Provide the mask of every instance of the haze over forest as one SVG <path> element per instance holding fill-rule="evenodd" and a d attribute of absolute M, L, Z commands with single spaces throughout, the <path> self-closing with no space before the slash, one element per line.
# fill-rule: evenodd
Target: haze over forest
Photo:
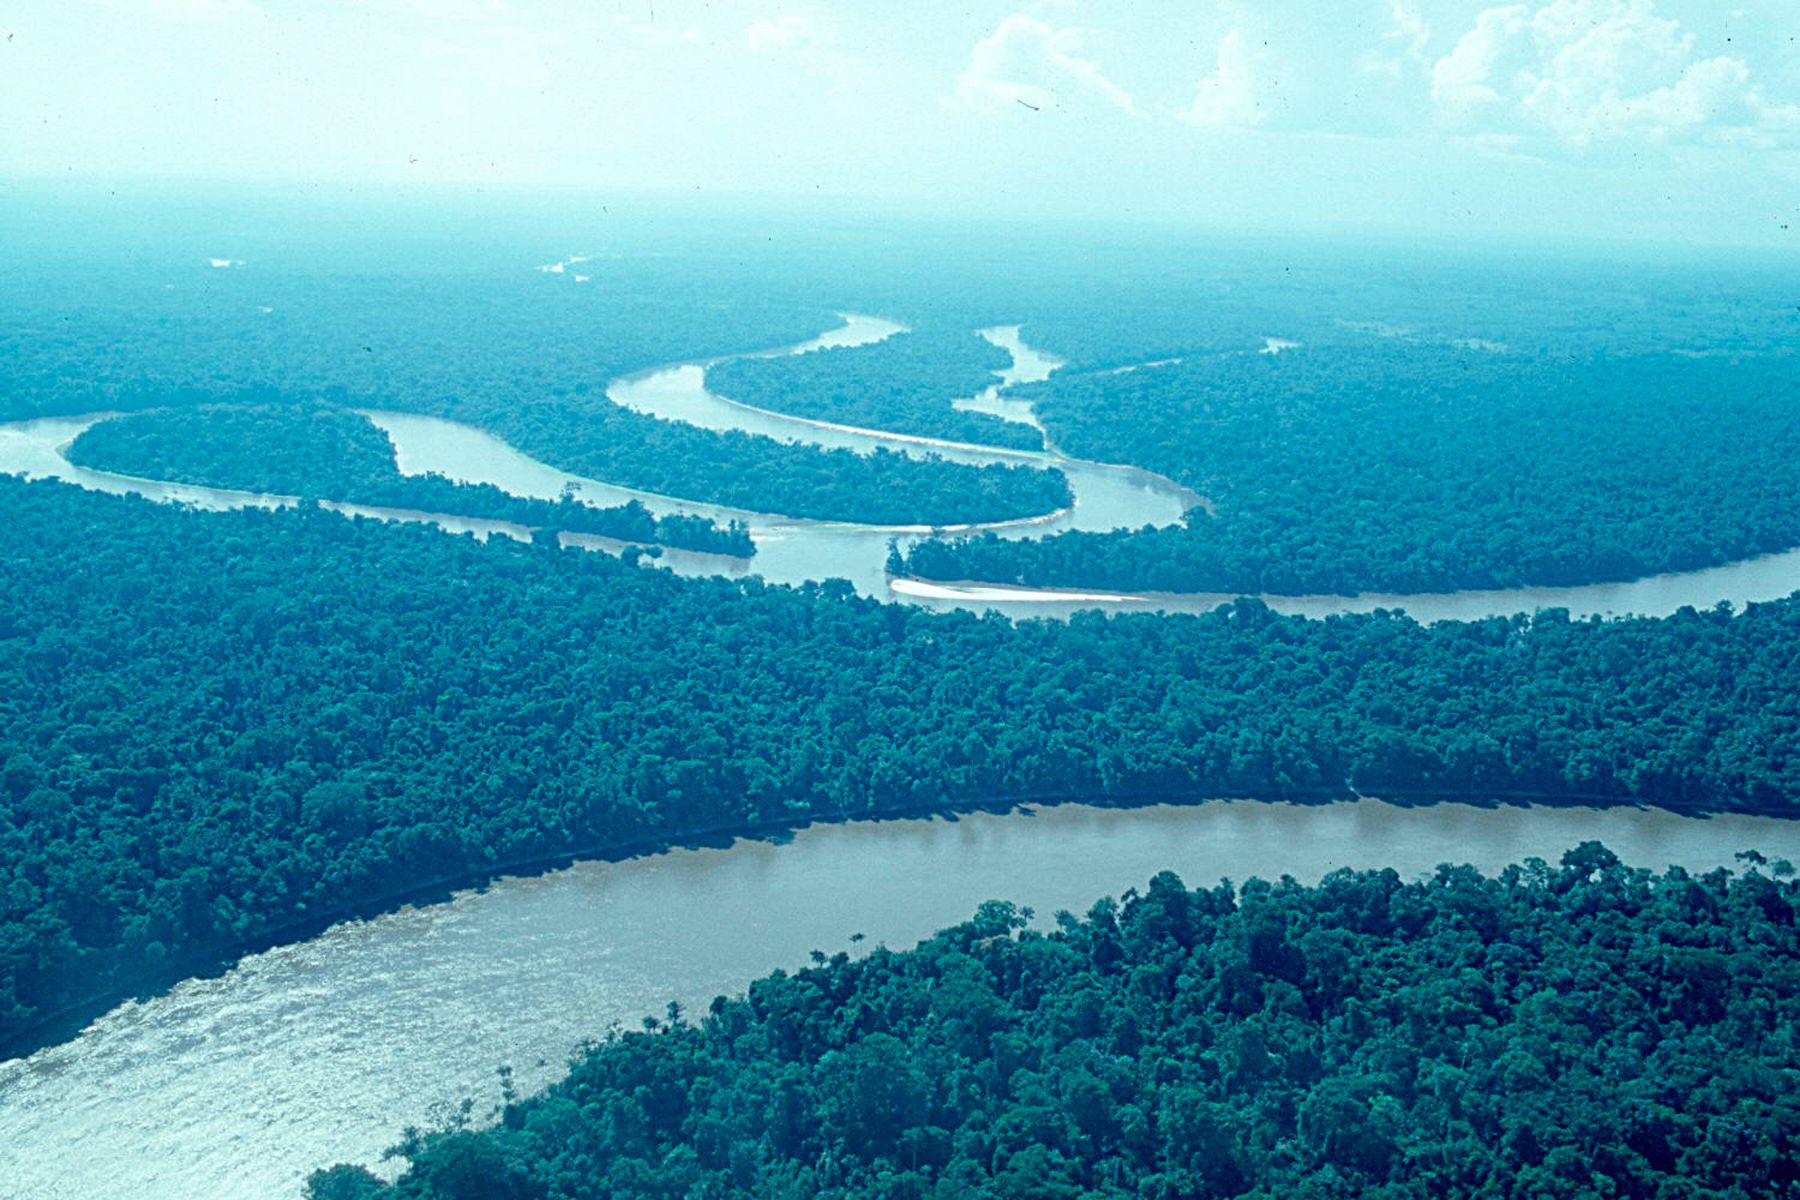
<path fill-rule="evenodd" d="M 1800 1195 L 1800 241 L 1800 10 L 1682 0 L 766 3 L 755 0 L 18 0 L 0 22 L 0 1148 L 3 1200 L 1002 1200 L 1718 1198 Z"/>
<path fill-rule="evenodd" d="M 653 191 L 717 196 L 744 193 L 1016 217 L 1051 214 L 1285 231 L 1375 228 L 1473 241 L 1551 235 L 1793 247 L 1800 234 L 1800 19 L 1787 5 L 1696 0 L 1569 0 L 1505 5 L 1472 0 L 1362 0 L 1330 5 L 1052 0 L 974 5 L 932 0 L 900 8 L 731 0 L 21 0 L 7 9 L 0 103 L 12 118 L 0 151 L 0 175 L 18 179 L 266 181 L 324 198 L 382 185 Z"/>

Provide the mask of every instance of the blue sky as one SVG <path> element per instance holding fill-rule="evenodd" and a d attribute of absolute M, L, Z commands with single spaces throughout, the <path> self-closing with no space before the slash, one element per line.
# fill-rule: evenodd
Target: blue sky
<path fill-rule="evenodd" d="M 1235 228 L 1371 228 L 1473 239 L 1545 234 L 1800 246 L 1800 2 L 1688 0 L 1312 0 L 1042 0 L 1036 3 L 785 4 L 754 0 L 15 0 L 0 15 L 1 173 L 15 177 L 520 185 L 863 197 L 970 212 L 1164 219 Z"/>

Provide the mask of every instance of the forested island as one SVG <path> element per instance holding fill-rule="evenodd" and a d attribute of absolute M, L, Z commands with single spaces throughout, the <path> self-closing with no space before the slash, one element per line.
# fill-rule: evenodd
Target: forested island
<path fill-rule="evenodd" d="M 1067 508 L 1074 499 L 1062 471 L 1015 465 L 968 466 L 933 455 L 915 457 L 878 448 L 869 454 L 790 443 L 738 431 L 719 432 L 634 412 L 596 393 L 543 399 L 504 409 L 468 403 L 456 407 L 460 417 L 486 428 L 533 457 L 573 473 L 640 490 L 743 509 L 800 518 L 897 526 L 949 526 L 995 523 L 1043 516 Z"/>
<path fill-rule="evenodd" d="M 205 405 L 137 413 L 101 422 L 84 431 L 68 449 L 68 460 L 81 466 L 145 478 L 244 491 L 421 511 L 513 523 L 541 531 L 577 533 L 740 557 L 754 556 L 755 548 L 747 527 L 736 521 L 722 529 L 710 519 L 689 514 L 654 515 L 639 501 L 601 508 L 566 495 L 555 501 L 515 496 L 492 485 L 456 482 L 437 474 L 402 475 L 389 437 L 360 413 L 318 401 L 248 405 Z"/>
<path fill-rule="evenodd" d="M 390 1187 L 358 1166 L 321 1170 L 308 1181 L 309 1200 L 569 1200 L 685 1196 L 859 1200 L 1247 1197 L 1312 1200 L 1631 1196 L 1676 1200 L 1788 1194 L 1800 1184 L 1800 1094 L 1793 1086 L 1800 1007 L 1800 893 L 1791 865 L 1702 875 L 1634 871 L 1592 841 L 1565 853 L 1558 869 L 1535 859 L 1490 878 L 1453 865 L 1418 883 L 1388 872 L 1335 872 L 1316 887 L 1253 880 L 1188 890 L 1172 873 L 1039 933 L 1014 906 L 997 901 L 914 949 L 835 957 L 755 981 L 745 995 L 609 1036 L 578 1054 L 566 1079 L 528 1100 L 509 1095 L 492 1127 L 408 1131 L 398 1147 L 407 1171 Z"/>
<path fill-rule="evenodd" d="M 1026 519 L 1057 512 L 1073 502 L 1067 479 L 1060 471 L 1013 465 L 968 466 L 931 455 L 915 457 L 878 449 L 872 455 L 785 442 L 740 432 L 719 432 L 656 418 L 621 407 L 585 384 L 549 395 L 521 398 L 484 392 L 452 402 L 422 396 L 407 409 L 475 424 L 553 467 L 620 486 L 699 502 L 799 518 L 900 526 L 954 526 Z M 200 418 L 178 415 L 190 409 L 237 413 L 234 428 L 265 446 L 276 437 L 323 438 L 311 451 L 284 452 L 283 461 L 301 474 L 289 478 L 287 492 L 314 495 L 347 482 L 346 474 L 324 464 L 322 453 L 337 439 L 367 435 L 305 429 L 297 414 L 334 408 L 359 421 L 351 406 L 380 405 L 380 396 L 356 396 L 341 387 L 324 388 L 320 404 L 275 389 L 249 385 L 198 389 L 125 388 L 115 396 L 123 408 L 168 410 L 136 419 L 121 432 L 99 425 L 80 452 L 86 465 L 125 470 L 125 463 L 159 457 L 212 485 L 258 472 L 240 453 L 230 470 L 212 468 L 198 455 L 181 452 L 176 438 L 191 432 L 224 443 L 224 431 L 204 432 Z M 411 495 L 422 508 L 453 494 L 383 469 L 358 441 L 359 462 L 350 467 L 363 494 Z M 480 484 L 454 495 L 484 511 L 451 510 L 470 517 L 500 511 L 518 500 Z M 84 411 L 72 396 L 43 404 L 43 411 Z M 258 431 L 254 413 L 287 423 Z M 125 449 L 125 440 L 162 443 L 161 448 Z M 170 435 L 154 433 L 159 424 L 170 424 Z"/>
<path fill-rule="evenodd" d="M 988 414 L 956 409 L 951 401 L 974 396 L 996 382 L 995 374 L 1010 365 L 1011 356 L 973 331 L 934 329 L 899 333 L 873 344 L 817 350 L 806 354 L 732 359 L 708 367 L 706 379 L 710 391 L 750 406 L 809 419 L 937 439 L 1034 451 L 1043 449 L 1042 434 L 1035 428 Z"/>
<path fill-rule="evenodd" d="M 561 470 L 657 495 L 797 518 L 901 526 L 959 526 L 1039 517 L 1065 508 L 1072 498 L 1062 473 L 1019 466 L 978 467 L 887 453 L 863 455 L 667 421 L 620 407 L 605 397 L 607 383 L 630 372 L 683 359 L 751 352 L 804 340 L 842 321 L 824 307 L 768 298 L 767 276 L 736 279 L 717 263 L 647 257 L 574 292 L 530 271 L 465 269 L 440 279 L 425 266 L 392 275 L 215 271 L 172 290 L 88 277 L 62 263 L 20 275 L 28 284 L 0 284 L 0 312 L 9 318 L 0 346 L 13 371 L 0 395 L 0 419 L 225 404 L 291 403 L 321 397 L 338 407 L 410 411 L 470 423 Z M 73 329 L 57 315 L 52 299 L 83 316 Z M 682 299 L 705 291 L 712 303 Z M 53 323 L 56 337 L 37 335 Z"/>
<path fill-rule="evenodd" d="M 279 243 L 243 269 L 215 270 L 171 247 L 151 254 L 136 229 L 111 232 L 140 271 L 69 261 L 65 241 L 23 239 L 15 271 L 0 283 L 0 349 L 11 367 L 0 418 L 324 397 L 341 406 L 417 412 L 472 423 L 552 466 L 646 491 L 757 511 L 881 524 L 950 525 L 1046 514 L 1067 501 L 1060 479 L 829 454 L 657 420 L 605 401 L 608 383 L 635 370 L 793 345 L 839 323 L 838 310 L 882 312 L 929 332 L 1022 321 L 1025 340 L 1071 363 L 1032 396 L 1058 444 L 1079 457 L 1136 463 L 1209 496 L 1220 517 L 1171 529 L 924 549 L 906 569 L 924 576 L 1135 590 L 1395 592 L 1589 582 L 1703 566 L 1800 544 L 1786 501 L 1796 457 L 1782 399 L 1791 395 L 1797 320 L 1789 276 L 1767 262 L 1723 261 L 1703 277 L 1677 262 L 1423 254 L 1414 248 L 1084 237 L 1057 246 L 945 236 L 786 245 L 691 222 L 625 248 L 586 283 L 534 271 L 536 249 L 486 237 L 425 246 L 404 227 L 312 239 L 301 257 Z M 1253 352 L 1271 334 L 1304 342 L 1304 350 L 1268 358 Z M 1171 358 L 1181 362 L 1109 377 L 1103 371 Z M 801 356 L 855 364 L 859 350 Z"/>
<path fill-rule="evenodd" d="M 1215 353 L 1135 370 L 1068 373 L 1008 393 L 1031 400 L 1060 447 L 1074 456 L 1140 465 L 1186 485 L 1209 500 L 1170 528 L 1066 533 L 1031 542 L 978 537 L 916 544 L 899 569 L 921 577 L 1063 587 L 1291 595 L 1434 592 L 1619 581 L 1722 564 L 1800 545 L 1800 406 L 1800 370 L 1788 356 L 1681 357 L 1664 353 L 1551 356 L 1370 339 L 1272 355 Z"/>
<path fill-rule="evenodd" d="M 206 514 L 1 475 L 0 709 L 8 735 L 0 768 L 0 1045 L 13 1052 L 56 1038 L 126 995 L 159 989 L 262 944 L 508 870 L 711 832 L 1030 799 L 1382 796 L 1563 799 L 1794 814 L 1800 768 L 1786 751 L 1800 731 L 1800 600 L 1640 620 L 1571 622 L 1564 613 L 1424 627 L 1395 612 L 1308 622 L 1247 601 L 1202 617 L 1079 615 L 1066 624 L 932 613 L 858 599 L 842 581 L 794 589 L 634 568 L 604 556 L 344 518 L 312 508 Z"/>

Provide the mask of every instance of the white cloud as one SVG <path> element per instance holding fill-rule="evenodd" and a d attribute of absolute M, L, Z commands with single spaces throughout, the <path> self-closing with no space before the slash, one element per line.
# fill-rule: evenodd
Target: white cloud
<path fill-rule="evenodd" d="M 1418 8 L 1417 0 L 1391 0 L 1390 5 L 1391 28 L 1385 36 L 1387 40 L 1401 43 L 1401 52 L 1405 57 L 1417 59 L 1422 57 L 1431 35 L 1430 30 Z"/>
<path fill-rule="evenodd" d="M 814 43 L 819 36 L 812 22 L 804 17 L 788 14 L 772 19 L 766 18 L 754 20 L 745 30 L 745 44 L 753 51 L 775 51 L 799 48 Z"/>
<path fill-rule="evenodd" d="M 1141 115 L 1132 97 L 1104 74 L 1096 62 L 1081 56 L 1083 31 L 1073 28 L 1056 28 L 1026 14 L 1014 14 L 1004 19 L 991 35 L 974 45 L 969 63 L 944 101 L 945 108 L 981 112 L 1007 111 L 1023 106 L 1035 109 L 1064 106 L 1073 98 L 1091 99 L 1134 115 Z"/>
<path fill-rule="evenodd" d="M 1390 28 L 1383 35 L 1383 45 L 1364 56 L 1362 63 L 1364 70 L 1397 77 L 1426 62 L 1426 50 L 1431 38 L 1431 31 L 1419 10 L 1416 0 L 1390 0 L 1389 7 Z"/>
<path fill-rule="evenodd" d="M 1425 77 L 1432 32 L 1415 0 L 1347 0 L 1331 5 L 1272 4 L 1265 0 L 1218 0 L 1218 22 L 1205 22 L 1226 35 L 1201 42 L 1206 61 L 1200 86 L 1175 100 L 1175 117 L 1197 126 L 1245 128 L 1273 131 L 1379 136 L 1418 128 L 1425 107 Z M 1164 70 L 1165 78 L 1179 78 L 1172 62 Z"/>
<path fill-rule="evenodd" d="M 512 10 L 506 0 L 336 0 L 340 8 L 390 14 L 432 21 L 477 21 L 498 19 L 508 16 Z"/>
<path fill-rule="evenodd" d="M 1512 80 L 1525 78 L 1526 49 L 1522 35 L 1530 30 L 1530 9 L 1522 4 L 1488 9 L 1478 16 L 1475 26 L 1460 39 L 1452 51 L 1432 65 L 1432 97 L 1442 113 L 1460 119 L 1485 106 L 1501 103 L 1501 88 L 1509 86 Z"/>
<path fill-rule="evenodd" d="M 207 22 L 257 17 L 262 15 L 261 9 L 249 0 L 115 0 L 116 7 L 142 12 L 170 20 Z"/>
<path fill-rule="evenodd" d="M 1432 65 L 1431 92 L 1440 119 L 1453 128 L 1501 138 L 1550 137 L 1577 148 L 1608 141 L 1693 142 L 1773 146 L 1800 138 L 1800 106 L 1772 103 L 1752 81 L 1749 67 L 1738 58 L 1697 56 L 1694 37 L 1675 20 L 1656 15 L 1654 0 L 1556 0 L 1540 8 L 1514 4 L 1486 9 L 1450 52 Z"/>
<path fill-rule="evenodd" d="M 697 43 L 704 38 L 704 30 L 697 24 L 678 25 L 666 22 L 660 23 L 653 20 L 642 20 L 622 13 L 615 15 L 613 22 L 615 27 L 645 44 L 656 46 L 686 43 Z"/>
<path fill-rule="evenodd" d="M 1225 35 L 1217 47 L 1215 70 L 1201 82 L 1197 95 L 1190 105 L 1176 114 L 1183 121 L 1203 127 L 1242 127 L 1261 123 L 1266 115 L 1257 98 L 1255 82 L 1256 69 L 1252 52 L 1247 41 L 1239 31 L 1233 30 Z"/>

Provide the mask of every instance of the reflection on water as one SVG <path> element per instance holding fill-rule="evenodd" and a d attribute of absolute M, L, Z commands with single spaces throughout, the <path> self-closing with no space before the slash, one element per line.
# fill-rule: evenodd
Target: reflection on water
<path fill-rule="evenodd" d="M 899 947 L 968 916 L 980 901 L 998 896 L 1034 906 L 1043 925 L 1058 908 L 1078 910 L 1172 868 L 1193 885 L 1287 874 L 1311 883 L 1334 868 L 1391 866 L 1410 878 L 1451 860 L 1490 870 L 1533 854 L 1553 861 L 1579 840 L 1602 839 L 1631 864 L 1712 869 L 1746 848 L 1800 860 L 1800 823 L 1746 817 L 1684 818 L 1656 811 L 1435 806 L 1413 809 L 1363 802 L 1311 806 L 1242 802 L 1115 811 L 1068 805 L 1026 813 L 814 827 L 783 845 L 753 842 L 608 864 L 593 863 L 332 930 L 317 939 L 251 957 L 220 979 L 186 981 L 165 997 L 117 1008 L 72 1042 L 0 1066 L 0 1191 L 37 1200 L 189 1200 L 192 1196 L 293 1197 L 306 1170 L 338 1160 L 373 1163 L 405 1124 L 428 1121 L 432 1107 L 475 1095 L 483 1109 L 497 1097 L 496 1065 L 514 1064 L 523 1087 L 537 1088 L 559 1074 L 573 1045 L 616 1021 L 630 1026 L 675 998 L 693 1010 L 775 968 L 802 965 L 810 949 L 847 950 L 851 934 Z"/>

